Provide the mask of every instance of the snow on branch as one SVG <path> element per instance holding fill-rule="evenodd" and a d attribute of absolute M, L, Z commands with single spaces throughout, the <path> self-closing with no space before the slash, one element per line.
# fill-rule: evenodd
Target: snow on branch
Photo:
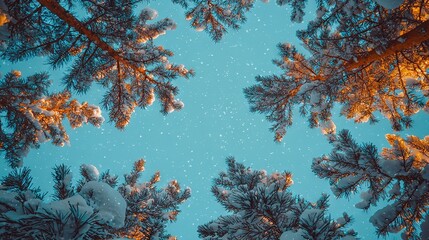
<path fill-rule="evenodd" d="M 429 113 L 429 79 L 427 69 L 429 69 L 429 47 L 428 42 L 429 6 L 426 1 L 405 0 L 399 7 L 392 9 L 385 9 L 373 1 L 342 0 L 336 1 L 318 1 L 317 17 L 307 25 L 307 29 L 296 32 L 307 52 L 305 56 L 289 43 L 279 44 L 280 58 L 273 61 L 280 68 L 281 74 L 256 77 L 257 84 L 249 87 L 244 90 L 252 111 L 264 114 L 272 124 L 271 130 L 275 133 L 275 139 L 280 142 L 286 133 L 286 128 L 292 125 L 292 109 L 299 107 L 300 114 L 308 118 L 309 127 L 321 127 L 324 134 L 334 133 L 335 128 L 331 118 L 334 104 L 341 106 L 341 115 L 358 123 L 367 122 L 374 123 L 379 120 L 374 116 L 378 112 L 390 121 L 393 130 L 398 131 L 412 127 L 412 116 L 422 110 Z"/>
<path fill-rule="evenodd" d="M 369 221 L 377 228 L 377 233 L 384 236 L 390 233 L 402 232 L 403 239 L 415 239 L 420 231 L 422 236 L 426 234 L 422 220 L 428 216 L 429 204 L 429 136 L 422 139 L 415 136 L 409 136 L 405 139 L 397 135 L 385 135 L 391 148 L 385 148 L 379 153 L 377 148 L 371 144 L 364 144 L 360 145 L 355 142 L 347 130 L 342 130 L 332 142 L 334 149 L 330 155 L 314 159 L 312 169 L 319 177 L 329 180 L 333 193 L 338 197 L 347 196 L 357 192 L 364 186 L 368 186 L 368 190 L 361 192 L 362 201 L 356 204 L 356 208 L 365 209 L 381 204 L 382 200 L 387 201 L 386 205 L 375 212 Z"/>
<path fill-rule="evenodd" d="M 204 31 L 208 32 L 212 39 L 217 42 L 221 40 L 223 36 L 227 33 L 229 27 L 235 30 L 240 28 L 240 25 L 244 23 L 247 19 L 245 15 L 254 7 L 255 0 L 244 0 L 240 1 L 232 0 L 173 0 L 173 2 L 179 4 L 187 9 L 186 18 L 197 31 Z M 299 0 L 277 0 L 276 2 L 279 6 L 288 5 L 292 8 L 291 21 L 298 22 L 302 22 L 304 14 L 305 2 L 307 1 Z"/>
<path fill-rule="evenodd" d="M 173 56 L 173 52 L 153 43 L 156 38 L 175 28 L 175 24 L 172 20 L 167 18 L 155 21 L 157 14 L 155 10 L 145 9 L 138 15 L 134 14 L 133 10 L 140 1 L 81 1 L 77 4 L 73 4 L 51 0 L 31 0 L 25 4 L 15 1 L 4 1 L 4 6 L 11 20 L 2 27 L 7 27 L 10 36 L 1 41 L 0 50 L 3 58 L 12 62 L 26 60 L 35 56 L 46 56 L 51 67 L 58 68 L 67 63 L 72 62 L 70 69 L 66 72 L 63 81 L 67 89 L 81 93 L 88 91 L 93 83 L 98 83 L 107 90 L 103 100 L 103 105 L 109 112 L 109 118 L 121 129 L 127 125 L 136 107 L 145 108 L 154 102 L 156 95 L 162 106 L 161 112 L 165 114 L 182 108 L 183 104 L 175 98 L 179 90 L 170 82 L 179 77 L 188 78 L 194 74 L 193 70 L 189 70 L 182 65 L 171 63 L 168 59 Z M 81 17 L 75 14 L 79 5 L 83 7 L 78 11 L 84 11 L 85 15 Z"/>
<path fill-rule="evenodd" d="M 125 177 L 125 182 L 116 189 L 117 177 L 111 175 L 107 172 L 98 175 L 98 169 L 91 165 L 83 165 L 81 169 L 82 178 L 76 188 L 72 185 L 72 176 L 69 167 L 62 165 L 54 167 L 52 176 L 54 177 L 54 190 L 53 201 L 47 202 L 43 200 L 44 194 L 40 194 L 40 189 L 33 187 L 29 168 L 17 168 L 0 180 L 0 239 L 108 239 L 119 238 L 142 239 L 175 239 L 166 232 L 166 223 L 175 221 L 179 211 L 178 206 L 190 197 L 190 189 L 181 190 L 177 181 L 173 180 L 164 188 L 158 188 L 151 182 L 135 183 L 131 187 L 129 180 Z M 140 165 L 145 160 L 138 160 L 134 166 Z M 130 174 L 135 174 L 135 168 Z M 140 167 L 140 172 L 144 171 Z"/>
<path fill-rule="evenodd" d="M 70 99 L 71 95 L 68 91 L 53 94 L 49 94 L 47 90 L 50 85 L 47 73 L 39 73 L 23 79 L 19 71 L 12 71 L 4 76 L 0 81 L 0 152 L 5 152 L 5 158 L 12 167 L 21 166 L 23 157 L 25 157 L 30 148 L 37 148 L 41 143 L 50 141 L 57 146 L 63 146 L 69 143 L 69 137 L 63 125 L 63 120 L 67 118 L 72 128 L 80 127 L 85 123 L 89 123 L 97 127 L 103 123 L 104 119 L 101 115 L 101 111 L 99 107 L 86 103 L 80 103 L 74 99 Z"/>
<path fill-rule="evenodd" d="M 328 216 L 328 196 L 323 194 L 317 202 L 312 203 L 299 196 L 294 196 L 288 189 L 293 182 L 291 174 L 287 172 L 267 174 L 265 170 L 253 170 L 235 161 L 231 156 L 226 160 L 228 167 L 227 172 L 221 172 L 215 180 L 211 190 L 217 201 L 231 214 L 218 217 L 218 218 L 198 227 L 199 236 L 203 239 L 247 239 L 251 240 L 276 239 L 286 240 L 291 239 L 355 239 L 356 233 L 352 230 L 344 230 L 351 223 L 351 217 L 345 213 L 335 221 Z"/>

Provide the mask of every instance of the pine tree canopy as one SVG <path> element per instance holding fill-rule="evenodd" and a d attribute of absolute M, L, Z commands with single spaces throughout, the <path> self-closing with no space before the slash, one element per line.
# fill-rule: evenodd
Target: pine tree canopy
<path fill-rule="evenodd" d="M 308 117 L 309 127 L 321 127 L 324 133 L 333 133 L 336 127 L 331 118 L 334 106 L 341 106 L 341 115 L 359 122 L 377 122 L 375 113 L 379 112 L 390 121 L 393 130 L 399 131 L 412 126 L 411 116 L 422 110 L 429 111 L 428 45 L 429 35 L 429 1 L 405 0 L 399 8 L 387 9 L 373 1 L 341 0 L 337 1 L 323 0 L 318 2 L 317 17 L 309 23 L 306 29 L 298 31 L 297 35 L 307 52 L 300 53 L 294 46 L 288 43 L 279 44 L 280 58 L 273 61 L 283 73 L 270 76 L 259 76 L 255 79 L 259 83 L 244 90 L 252 111 L 263 113 L 273 124 L 271 129 L 275 134 L 275 141 L 281 141 L 286 132 L 286 128 L 292 125 L 293 108 L 297 106 L 301 115 Z"/>
<path fill-rule="evenodd" d="M 175 24 L 172 20 L 167 18 L 156 21 L 157 11 L 146 8 L 136 15 L 132 11 L 140 1 L 60 1 L 48 0 L 10 1 L 4 0 L 2 6 L 6 8 L 9 20 L 6 24 L 9 36 L 1 41 L 1 58 L 14 62 L 25 60 L 31 57 L 44 56 L 48 58 L 48 62 L 54 69 L 70 63 L 70 67 L 63 79 L 66 88 L 79 93 L 86 92 L 94 82 L 99 84 L 107 90 L 103 100 L 103 106 L 109 110 L 109 119 L 115 123 L 118 128 L 123 128 L 128 124 L 131 115 L 136 107 L 144 108 L 152 104 L 156 95 L 162 104 L 162 112 L 166 113 L 183 108 L 183 103 L 174 98 L 179 90 L 170 82 L 177 77 L 190 77 L 194 71 L 186 69 L 183 65 L 174 64 L 168 61 L 173 52 L 155 44 L 153 40 L 167 31 L 175 28 Z"/>
<path fill-rule="evenodd" d="M 332 142 L 334 149 L 330 155 L 314 159 L 312 168 L 314 173 L 321 177 L 329 180 L 333 192 L 337 197 L 346 196 L 356 192 L 363 186 L 368 186 L 368 190 L 361 193 L 362 202 L 356 203 L 356 208 L 367 209 L 378 204 L 386 204 L 382 200 L 388 201 L 386 205 L 374 213 L 370 221 L 376 228 L 379 235 L 385 236 L 390 233 L 402 232 L 402 239 L 420 239 L 427 239 L 429 232 L 427 225 L 429 221 L 429 137 L 422 139 L 415 136 L 410 136 L 404 139 L 396 135 L 389 135 L 385 136 L 392 148 L 384 148 L 380 154 L 374 144 L 364 144 L 360 145 L 355 142 L 348 131 L 342 130 Z"/>
<path fill-rule="evenodd" d="M 125 238 L 134 239 L 159 239 L 172 240 L 176 238 L 166 232 L 166 223 L 175 221 L 180 211 L 178 207 L 190 197 L 190 188 L 182 190 L 176 180 L 171 181 L 165 188 L 158 188 L 156 184 L 160 179 L 159 171 L 147 182 L 137 182 L 144 170 L 145 161 L 141 159 L 134 163 L 132 171 L 125 175 L 125 182 L 118 186 L 118 177 L 107 171 L 100 174 L 95 166 L 87 164 L 81 166 L 81 178 L 75 187 L 73 183 L 70 167 L 61 164 L 53 168 L 54 190 L 53 201 L 48 203 L 43 200 L 45 195 L 40 193 L 40 188 L 34 188 L 29 168 L 16 168 L 0 181 L 0 239 L 7 239 L 103 239 Z"/>
<path fill-rule="evenodd" d="M 327 213 L 329 205 L 327 195 L 323 194 L 317 202 L 312 203 L 299 196 L 294 196 L 288 189 L 293 182 L 291 172 L 267 174 L 265 170 L 253 170 L 236 161 L 231 157 L 226 160 L 228 167 L 227 172 L 222 172 L 213 181 L 212 192 L 218 201 L 231 215 L 222 216 L 199 227 L 198 231 L 202 239 L 212 240 L 219 239 L 277 240 L 304 239 L 355 239 L 356 233 L 352 230 L 345 230 L 352 218 L 345 213 L 335 221 L 330 218 Z"/>
<path fill-rule="evenodd" d="M 28 152 L 31 147 L 37 147 L 44 142 L 49 141 L 58 146 L 63 146 L 69 143 L 69 138 L 62 123 L 64 118 L 67 118 L 72 128 L 80 127 L 84 123 L 89 123 L 95 126 L 99 127 L 104 120 L 99 107 L 86 103 L 80 103 L 74 99 L 70 99 L 71 95 L 70 92 L 66 91 L 55 94 L 49 94 L 47 90 L 50 84 L 47 73 L 36 74 L 26 78 L 22 78 L 20 71 L 13 71 L 5 75 L 0 81 L 0 152 L 5 152 L 5 158 L 11 167 L 15 167 L 22 166 L 22 160 Z"/>
<path fill-rule="evenodd" d="M 188 78 L 194 74 L 193 70 L 186 69 L 183 65 L 171 63 L 169 59 L 173 52 L 155 44 L 154 39 L 175 28 L 173 20 L 167 18 L 156 21 L 157 11 L 145 7 L 137 16 L 132 10 L 140 3 L 146 1 L 66 1 L 44 0 L 15 1 L 1 0 L 0 5 L 0 57 L 13 63 L 36 57 L 47 57 L 49 65 L 55 69 L 65 66 L 69 66 L 62 81 L 66 89 L 63 93 L 48 95 L 49 82 L 47 73 L 40 73 L 22 80 L 17 72 L 5 75 L 0 81 L 0 112 L 0 150 L 5 152 L 6 158 L 11 166 L 19 166 L 30 147 L 37 147 L 40 142 L 51 140 L 55 145 L 62 146 L 69 141 L 67 134 L 61 122 L 67 116 L 73 128 L 80 126 L 84 122 L 89 122 L 98 127 L 103 121 L 100 109 L 94 105 L 80 104 L 74 100 L 69 100 L 72 93 L 86 93 L 94 82 L 107 89 L 101 103 L 109 112 L 109 119 L 114 122 L 117 128 L 122 129 L 129 123 L 131 115 L 137 107 L 146 108 L 158 98 L 162 106 L 160 111 L 165 114 L 182 109 L 185 104 L 176 98 L 178 90 L 171 81 L 179 77 Z"/>
<path fill-rule="evenodd" d="M 252 48 L 242 48 L 243 34 L 231 46 L 244 51 L 224 50 L 231 61 L 220 62 L 197 61 L 214 71 L 202 77 L 204 85 L 192 85 L 193 102 L 201 112 L 191 110 L 170 129 L 177 128 L 183 132 L 156 130 L 152 131 L 171 138 L 160 138 L 138 145 L 140 131 L 128 143 L 113 135 L 96 135 L 83 141 L 94 152 L 107 149 L 112 153 L 121 145 L 130 152 L 143 148 L 166 159 L 162 166 L 192 183 L 196 174 L 206 181 L 214 172 L 194 171 L 192 162 L 197 156 L 193 149 L 208 143 L 224 144 L 216 148 L 203 146 L 197 151 L 204 159 L 200 165 L 205 168 L 210 157 L 227 150 L 228 141 L 222 138 L 226 135 L 236 141 L 235 131 L 239 133 L 242 154 L 252 154 L 261 149 L 271 151 L 270 145 L 264 145 L 250 133 L 255 120 L 241 118 L 247 114 L 232 108 L 244 102 L 250 104 L 250 111 L 263 114 L 269 122 L 276 142 L 281 142 L 297 113 L 305 118 L 310 128 L 320 128 L 333 148 L 330 154 L 314 158 L 311 167 L 313 173 L 328 182 L 333 195 L 338 198 L 348 198 L 359 192 L 362 200 L 353 206 L 364 211 L 375 209 L 368 217 L 378 237 L 390 237 L 398 233 L 402 239 L 429 240 L 429 136 L 397 133 L 412 128 L 418 112 L 429 113 L 429 0 L 310 0 L 276 0 L 274 4 L 291 15 L 282 22 L 271 22 L 276 27 L 263 29 L 275 32 L 282 27 L 290 33 L 291 23 L 301 23 L 295 39 L 286 39 L 277 45 L 279 57 L 272 62 L 278 73 L 256 76 L 256 82 L 243 89 L 245 100 L 231 102 L 224 89 L 242 86 L 248 77 L 271 71 L 269 67 L 256 73 L 239 68 L 247 64 L 258 71 L 260 67 L 243 59 L 253 55 Z M 160 187 L 160 172 L 156 172 L 146 181 L 141 181 L 146 162 L 142 159 L 135 161 L 130 172 L 125 174 L 123 180 L 107 171 L 102 173 L 92 164 L 80 164 L 80 180 L 73 181 L 72 167 L 62 164 L 52 167 L 53 191 L 48 194 L 35 186 L 30 167 L 24 166 L 23 159 L 32 148 L 37 148 L 46 141 L 58 147 L 71 144 L 65 121 L 74 129 L 90 124 L 99 128 L 103 123 L 102 109 L 108 113 L 106 117 L 114 129 L 125 130 L 136 110 L 149 108 L 156 100 L 160 105 L 160 112 L 165 115 L 182 109 L 185 105 L 178 97 L 179 91 L 175 81 L 192 77 L 196 73 L 182 64 L 173 62 L 174 52 L 159 44 L 156 39 L 177 27 L 171 18 L 159 18 L 151 0 L 0 0 L 0 57 L 4 65 L 42 58 L 52 70 L 63 70 L 62 79 L 50 79 L 49 72 L 34 72 L 25 76 L 18 70 L 11 69 L 0 73 L 0 153 L 12 170 L 0 176 L 0 239 L 118 239 L 177 240 L 167 230 L 167 223 L 176 221 L 182 204 L 190 198 L 191 188 L 183 189 L 175 179 Z M 315 202 L 291 192 L 293 181 L 291 172 L 272 172 L 251 169 L 229 157 L 226 161 L 227 169 L 214 177 L 210 192 L 225 211 L 219 215 L 203 221 L 197 218 L 192 224 L 200 238 L 206 240 L 315 240 L 358 239 L 358 233 L 351 229 L 352 217 L 346 211 L 336 220 L 329 213 L 329 196 L 323 192 Z M 255 8 L 257 0 L 171 0 L 167 3 L 177 7 L 192 29 L 208 33 L 211 52 L 203 52 L 198 46 L 206 47 L 206 42 L 198 42 L 186 36 L 176 50 L 191 53 L 185 58 L 194 61 L 204 55 L 214 57 L 212 48 L 231 30 L 238 30 Z M 384 118 L 392 134 L 385 134 L 389 147 L 379 148 L 374 143 L 358 144 L 347 129 L 336 133 L 335 114 L 358 123 L 376 123 Z M 236 84 L 212 82 L 214 88 L 207 87 L 211 77 L 231 76 L 230 71 L 240 77 Z M 78 95 L 90 97 L 89 90 L 101 90 L 99 105 L 79 100 Z M 266 44 L 267 35 L 252 35 L 251 45 Z M 217 123 L 212 116 L 230 120 L 225 126 Z M 308 150 L 322 148 L 318 141 L 306 146 Z M 190 158 L 182 164 L 176 164 L 172 157 Z M 165 0 L 161 0 L 158 7 L 170 9 Z M 200 185 L 207 190 L 210 183 L 201 181 Z M 159 140 L 163 149 L 151 144 Z M 206 140 L 214 134 L 220 138 Z M 242 133 L 234 128 L 241 125 Z M 293 140 L 303 137 L 300 132 Z"/>

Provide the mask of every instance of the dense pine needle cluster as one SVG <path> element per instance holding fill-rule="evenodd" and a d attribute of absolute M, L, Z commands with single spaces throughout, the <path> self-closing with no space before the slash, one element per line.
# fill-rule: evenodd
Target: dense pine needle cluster
<path fill-rule="evenodd" d="M 29 168 L 16 168 L 1 180 L 0 191 L 0 239 L 112 239 L 122 237 L 133 239 L 175 239 L 166 232 L 166 223 L 175 221 L 177 216 L 180 211 L 177 207 L 190 197 L 190 188 L 182 190 L 176 180 L 172 181 L 164 188 L 159 188 L 155 185 L 161 177 L 157 172 L 149 182 L 137 182 L 144 170 L 144 160 L 135 161 L 134 167 L 131 173 L 125 175 L 125 182 L 116 187 L 118 183 L 117 176 L 110 175 L 108 171 L 100 174 L 97 168 L 91 165 L 81 165 L 81 179 L 76 186 L 73 186 L 71 169 L 64 165 L 55 166 L 52 174 L 54 181 L 54 191 L 51 202 L 43 201 L 45 194 L 41 194 L 40 188 L 33 188 L 32 179 Z"/>
<path fill-rule="evenodd" d="M 368 190 L 361 193 L 362 201 L 356 204 L 356 208 L 367 209 L 371 206 L 375 206 L 383 200 L 387 201 L 387 205 L 376 211 L 369 221 L 377 228 L 378 234 L 385 235 L 392 233 L 402 232 L 403 239 L 417 239 L 420 231 L 420 239 L 426 239 L 429 235 L 429 228 L 424 227 L 423 219 L 429 220 L 429 138 L 420 139 L 414 135 L 404 139 L 396 135 L 387 135 L 387 139 L 392 148 L 384 148 L 380 154 L 373 144 L 364 144 L 360 145 L 355 142 L 348 131 L 344 130 L 340 132 L 333 141 L 334 149 L 330 155 L 314 159 L 312 169 L 319 177 L 328 179 L 332 187 L 332 191 L 337 197 L 346 196 L 355 193 L 364 186 L 368 186 Z"/>
<path fill-rule="evenodd" d="M 227 32 L 229 27 L 236 30 L 247 20 L 246 13 L 252 10 L 256 1 L 254 0 L 242 0 L 238 1 L 234 0 L 172 0 L 173 2 L 178 4 L 187 9 L 186 18 L 197 31 L 206 31 L 211 37 L 216 42 L 220 41 Z M 296 22 L 302 22 L 303 19 L 306 0 L 276 0 L 276 4 L 280 6 L 287 5 L 292 8 L 290 20 Z M 263 2 L 267 2 L 267 0 L 262 0 Z"/>
<path fill-rule="evenodd" d="M 0 81 L 0 152 L 5 152 L 5 157 L 11 167 L 15 167 L 22 166 L 22 160 L 26 155 L 31 147 L 37 147 L 44 142 L 49 141 L 58 146 L 63 146 L 69 143 L 69 137 L 63 125 L 63 120 L 68 119 L 72 128 L 76 128 L 81 126 L 86 122 L 98 127 L 103 123 L 104 119 L 101 115 L 101 111 L 99 107 L 86 103 L 81 103 L 76 100 L 71 98 L 70 92 L 66 91 L 54 94 L 48 93 L 47 88 L 51 85 L 46 73 L 35 74 L 26 78 L 22 77 L 20 71 L 13 71 L 5 75 Z"/>
<path fill-rule="evenodd" d="M 266 171 L 252 170 L 237 162 L 232 158 L 227 158 L 228 171 L 219 174 L 214 180 L 212 191 L 218 202 L 231 214 L 220 217 L 203 225 L 199 226 L 198 231 L 202 239 L 244 239 L 255 240 L 326 239 L 355 239 L 356 233 L 352 230 L 344 231 L 351 221 L 351 217 L 346 214 L 336 220 L 331 219 L 327 214 L 328 206 L 328 195 L 322 195 L 317 202 L 312 203 L 299 196 L 294 196 L 288 189 L 293 182 L 291 174 L 287 172 L 267 174 Z"/>
<path fill-rule="evenodd" d="M 318 2 L 317 17 L 309 23 L 306 29 L 297 32 L 298 37 L 309 54 L 301 53 L 292 45 L 288 43 L 279 44 L 280 58 L 273 61 L 283 73 L 270 76 L 259 76 L 255 79 L 259 83 L 244 90 L 252 111 L 263 113 L 273 124 L 271 130 L 275 132 L 275 141 L 281 141 L 286 132 L 286 128 L 292 125 L 293 109 L 298 106 L 301 115 L 308 117 L 309 127 L 321 127 L 324 133 L 333 132 L 332 113 L 335 104 L 340 105 L 342 115 L 357 122 L 376 122 L 375 112 L 379 112 L 390 121 L 393 130 L 399 131 L 412 126 L 411 116 L 422 110 L 429 111 L 429 89 L 428 66 L 429 39 L 426 33 L 429 29 L 429 2 L 424 0 L 405 0 L 400 7 L 393 9 L 385 9 L 374 1 L 341 0 L 337 1 L 323 0 Z"/>

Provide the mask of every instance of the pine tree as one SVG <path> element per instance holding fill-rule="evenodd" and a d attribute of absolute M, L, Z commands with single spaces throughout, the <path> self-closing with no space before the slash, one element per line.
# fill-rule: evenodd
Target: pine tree
<path fill-rule="evenodd" d="M 355 239 L 356 233 L 352 230 L 344 231 L 351 221 L 351 217 L 346 214 L 336 220 L 332 220 L 327 214 L 328 202 L 328 196 L 323 194 L 317 202 L 312 203 L 299 196 L 293 196 L 288 188 L 293 182 L 289 172 L 268 174 L 264 171 L 252 170 L 237 162 L 232 158 L 227 158 L 228 172 L 221 172 L 215 180 L 211 190 L 218 201 L 231 215 L 223 216 L 198 227 L 198 231 L 201 239 L 250 239 L 260 240 L 314 239 Z"/>
<path fill-rule="evenodd" d="M 387 9 L 379 5 L 374 1 L 340 0 L 336 1 L 322 0 L 318 2 L 317 17 L 309 23 L 306 29 L 298 31 L 297 35 L 308 53 L 301 53 L 293 46 L 287 43 L 279 44 L 280 56 L 274 63 L 282 70 L 282 74 L 256 77 L 259 83 L 244 90 L 246 97 L 251 105 L 251 111 L 263 113 L 273 124 L 271 130 L 275 132 L 275 141 L 281 141 L 286 132 L 286 128 L 292 125 L 293 108 L 298 105 L 300 114 L 307 117 L 310 127 L 321 127 L 324 133 L 331 133 L 335 131 L 335 126 L 331 119 L 334 104 L 340 105 L 342 115 L 357 122 L 376 122 L 375 112 L 379 112 L 390 120 L 393 130 L 399 131 L 412 125 L 411 116 L 423 109 L 429 111 L 428 45 L 429 35 L 429 0 L 406 0 L 397 8 Z M 378 1 L 387 5 L 386 1 Z"/>
<path fill-rule="evenodd" d="M 366 144 L 358 145 L 347 130 L 342 130 L 333 141 L 334 149 L 330 155 L 314 159 L 312 169 L 318 176 L 329 180 L 333 193 L 338 197 L 345 197 L 357 192 L 362 186 L 368 186 L 368 190 L 361 193 L 362 201 L 356 204 L 356 208 L 367 209 L 378 204 L 387 204 L 375 212 L 370 221 L 376 228 L 379 235 L 385 236 L 390 233 L 402 232 L 402 239 L 418 239 L 418 232 L 420 232 L 420 239 L 427 239 L 429 235 L 429 230 L 427 226 L 429 218 L 429 136 L 421 139 L 415 136 L 409 136 L 405 139 L 395 135 L 385 135 L 392 148 L 384 148 L 380 154 L 374 144 Z"/>
<path fill-rule="evenodd" d="M 0 81 L 0 109 L 2 113 L 0 123 L 0 151 L 5 152 L 5 157 L 11 167 L 22 166 L 22 159 L 31 147 L 38 147 L 41 142 L 52 140 L 55 145 L 62 146 L 70 141 L 62 123 L 64 116 L 69 119 L 72 128 L 78 127 L 86 122 L 99 126 L 103 121 L 98 107 L 86 103 L 80 104 L 75 100 L 69 100 L 73 92 L 86 93 L 94 82 L 107 89 L 102 101 L 103 106 L 109 111 L 109 119 L 115 123 L 117 128 L 122 129 L 127 125 L 136 107 L 145 108 L 153 103 L 157 95 L 162 105 L 161 112 L 165 114 L 181 109 L 185 104 L 175 98 L 179 90 L 170 82 L 179 76 L 187 78 L 193 74 L 193 70 L 169 62 L 169 57 L 173 56 L 173 52 L 155 44 L 153 40 L 167 31 L 175 28 L 175 23 L 167 18 L 152 22 L 157 16 L 157 11 L 146 8 L 137 16 L 132 11 L 140 1 L 79 1 L 29 0 L 22 1 L 0 0 L 0 57 L 13 63 L 39 56 L 47 57 L 49 65 L 56 69 L 68 64 L 69 68 L 63 79 L 66 90 L 60 93 L 51 95 L 47 94 L 49 85 L 47 73 L 40 73 L 22 80 L 18 71 L 8 74 Z"/>
<path fill-rule="evenodd" d="M 138 4 L 145 1 L 120 1 L 116 0 L 108 1 L 83 1 L 27 0 L 23 1 L 1 0 L 0 5 L 2 12 L 2 18 L 7 18 L 3 23 L 2 30 L 7 30 L 7 37 L 0 39 L 0 53 L 2 58 L 12 62 L 22 61 L 37 56 L 44 56 L 48 58 L 48 63 L 54 68 L 59 68 L 71 62 L 70 68 L 64 76 L 63 81 L 67 89 L 81 93 L 87 92 L 93 83 L 98 83 L 107 90 L 103 100 L 104 107 L 109 110 L 109 118 L 115 123 L 117 128 L 123 128 L 128 124 L 131 115 L 136 107 L 144 108 L 152 104 L 156 94 L 162 105 L 162 112 L 166 114 L 175 110 L 179 110 L 183 107 L 183 103 L 175 98 L 179 90 L 170 82 L 176 77 L 190 77 L 194 71 L 186 69 L 183 65 L 178 65 L 168 62 L 173 52 L 155 44 L 153 40 L 167 31 L 175 28 L 175 23 L 170 19 L 166 18 L 159 21 L 152 22 L 157 16 L 157 11 L 146 8 L 137 16 L 132 11 Z"/>
<path fill-rule="evenodd" d="M 80 127 L 84 123 L 89 123 L 95 126 L 99 127 L 104 120 L 101 114 L 99 107 L 85 103 L 80 103 L 74 99 L 70 99 L 70 92 L 66 91 L 54 94 L 50 94 L 47 92 L 50 82 L 46 73 L 36 74 L 26 78 L 21 77 L 20 71 L 13 71 L 5 75 L 0 81 L 0 152 L 5 152 L 5 158 L 11 167 L 17 167 L 22 165 L 22 159 L 27 153 L 31 147 L 38 147 L 42 142 L 52 141 L 53 145 L 62 146 L 69 142 L 69 138 L 62 123 L 64 118 L 68 119 L 72 128 Z"/>
<path fill-rule="evenodd" d="M 174 180 L 169 183 L 167 187 L 159 189 L 155 184 L 159 181 L 160 176 L 157 172 L 149 182 L 136 183 L 144 169 L 145 160 L 137 160 L 131 173 L 125 175 L 125 182 L 115 190 L 118 183 L 117 176 L 110 175 L 109 171 L 100 174 L 97 168 L 91 165 L 81 165 L 81 172 L 82 178 L 75 188 L 72 183 L 72 174 L 69 167 L 63 165 L 55 166 L 53 170 L 54 186 L 53 201 L 48 203 L 43 201 L 45 194 L 41 194 L 39 188 L 33 188 L 32 179 L 29 168 L 16 168 L 1 180 L 0 193 L 0 239 L 112 239 L 120 237 L 127 237 L 135 239 L 176 239 L 166 232 L 166 223 L 174 221 L 179 212 L 178 205 L 190 197 L 190 189 L 181 190 L 179 184 Z"/>
<path fill-rule="evenodd" d="M 186 15 L 186 19 L 190 21 L 192 26 L 198 31 L 207 31 L 214 41 L 220 41 L 229 28 L 235 29 L 239 29 L 240 25 L 246 21 L 246 17 L 245 14 L 253 8 L 256 0 L 243 0 L 239 1 L 233 0 L 173 0 L 173 2 L 179 4 L 187 9 Z M 306 0 L 275 0 L 278 6 L 288 5 L 292 8 L 291 17 L 291 21 L 298 22 L 302 22 L 303 19 Z M 266 2 L 266 0 L 261 1 Z"/>

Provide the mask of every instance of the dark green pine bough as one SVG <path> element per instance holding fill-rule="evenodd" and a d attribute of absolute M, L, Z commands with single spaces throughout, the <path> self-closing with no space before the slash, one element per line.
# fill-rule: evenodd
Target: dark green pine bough
<path fill-rule="evenodd" d="M 226 162 L 228 166 L 227 172 L 221 172 L 218 177 L 214 179 L 213 185 L 211 190 L 216 199 L 230 214 L 218 217 L 218 218 L 198 227 L 199 236 L 203 239 L 209 240 L 222 239 L 276 240 L 299 240 L 310 239 L 314 240 L 325 239 L 342 239 L 349 240 L 356 239 L 357 233 L 351 229 L 346 230 L 352 219 L 347 213 L 335 220 L 328 215 L 328 196 L 324 194 L 314 203 L 310 202 L 299 196 L 294 196 L 288 189 L 293 182 L 291 173 L 287 172 L 267 174 L 265 170 L 253 170 L 236 161 L 232 158 L 227 158 Z"/>
<path fill-rule="evenodd" d="M 190 188 L 182 190 L 176 180 L 171 181 L 164 188 L 159 188 L 155 185 L 160 179 L 159 172 L 155 173 L 148 182 L 137 182 L 144 170 L 145 161 L 142 159 L 135 162 L 132 171 L 124 176 L 125 181 L 119 185 L 118 176 L 113 175 L 108 171 L 101 173 L 92 165 L 82 165 L 80 169 L 81 177 L 76 186 L 73 183 L 70 168 L 64 165 L 54 166 L 52 175 L 54 184 L 53 200 L 49 203 L 42 201 L 46 194 L 42 194 L 40 188 L 35 188 L 28 168 L 16 168 L 0 180 L 0 239 L 93 239 L 114 239 L 118 238 L 141 239 L 177 239 L 166 232 L 166 223 L 175 221 L 177 216 L 180 211 L 177 207 L 190 197 Z"/>
<path fill-rule="evenodd" d="M 145 108 L 152 104 L 157 97 L 162 105 L 161 112 L 165 114 L 181 109 L 184 105 L 180 100 L 176 99 L 178 88 L 172 85 L 172 80 L 181 77 L 187 78 L 193 75 L 193 71 L 169 61 L 173 52 L 155 44 L 153 39 L 175 28 L 175 23 L 167 18 L 156 21 L 157 11 L 145 8 L 136 16 L 132 11 L 140 1 L 91 1 L 81 0 L 77 1 L 33 0 L 20 1 L 0 0 L 1 24 L 0 52 L 1 58 L 14 63 L 43 55 L 54 69 L 71 64 L 62 80 L 65 86 L 65 91 L 56 95 L 66 106 L 59 106 L 48 92 L 49 83 L 47 73 L 41 73 L 23 79 L 18 71 L 7 74 L 0 81 L 0 150 L 5 153 L 6 159 L 12 167 L 21 166 L 23 158 L 31 147 L 38 147 L 41 142 L 50 141 L 57 145 L 61 146 L 68 142 L 68 136 L 61 123 L 64 118 L 68 118 L 73 128 L 88 122 L 98 126 L 103 122 L 100 109 L 92 105 L 78 103 L 74 100 L 69 100 L 71 93 L 86 93 L 94 82 L 106 90 L 102 102 L 103 107 L 109 111 L 109 118 L 120 130 L 127 125 L 136 107 Z M 72 14 L 78 10 L 86 13 L 82 17 Z M 68 101 L 74 101 L 69 111 L 63 109 L 72 104 Z"/>

